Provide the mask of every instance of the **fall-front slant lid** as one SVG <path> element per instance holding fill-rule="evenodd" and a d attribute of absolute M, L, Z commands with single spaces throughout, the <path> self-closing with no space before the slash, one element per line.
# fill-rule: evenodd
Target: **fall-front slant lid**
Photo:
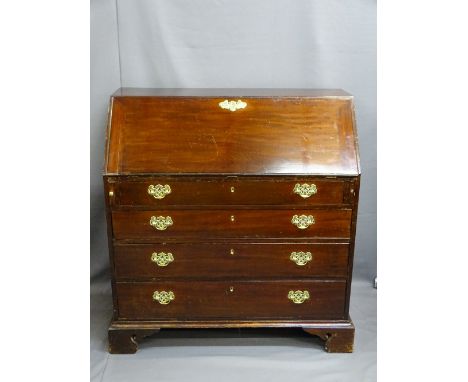
<path fill-rule="evenodd" d="M 353 99 L 348 93 L 339 90 L 277 89 L 119 89 L 111 98 L 107 136 L 105 175 L 169 174 L 250 175 L 333 175 L 354 176 L 360 173 L 354 120 Z"/>

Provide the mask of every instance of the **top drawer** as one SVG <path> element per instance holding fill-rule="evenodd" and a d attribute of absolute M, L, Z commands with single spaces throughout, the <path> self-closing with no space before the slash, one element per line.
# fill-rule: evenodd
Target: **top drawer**
<path fill-rule="evenodd" d="M 112 204 L 125 207 L 139 206 L 146 207 L 178 205 L 193 206 L 208 205 L 294 205 L 300 206 L 333 205 L 345 204 L 348 200 L 349 193 L 347 181 L 338 179 L 315 179 L 311 178 L 279 179 L 246 179 L 236 177 L 214 178 L 177 178 L 165 177 L 143 178 L 119 178 L 116 183 L 110 185 L 109 189 L 115 195 Z"/>

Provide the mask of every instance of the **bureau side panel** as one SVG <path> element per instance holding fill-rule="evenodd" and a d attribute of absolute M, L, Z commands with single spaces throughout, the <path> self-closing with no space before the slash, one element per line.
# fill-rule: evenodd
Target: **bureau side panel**
<path fill-rule="evenodd" d="M 357 224 L 358 208 L 359 202 L 360 180 L 360 174 L 351 185 L 351 192 L 354 196 L 353 201 L 353 206 L 351 224 L 351 239 L 349 248 L 348 265 L 348 270 L 346 298 L 346 304 L 345 309 L 347 317 L 349 318 L 349 310 L 351 291 L 351 285 L 352 281 L 354 260 L 355 242 Z"/>
<path fill-rule="evenodd" d="M 104 176 L 103 179 L 104 196 L 105 200 L 106 214 L 107 230 L 108 244 L 109 260 L 111 272 L 111 283 L 113 302 L 113 314 L 114 320 L 118 315 L 118 301 L 117 292 L 115 286 L 116 279 L 115 278 L 114 250 L 113 241 L 113 228 L 112 215 L 111 211 L 113 202 L 114 192 L 114 187 L 116 183 L 116 179 L 111 177 Z"/>

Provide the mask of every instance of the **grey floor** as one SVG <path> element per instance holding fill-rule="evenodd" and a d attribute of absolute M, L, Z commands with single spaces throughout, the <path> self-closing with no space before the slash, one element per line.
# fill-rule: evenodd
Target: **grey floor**
<path fill-rule="evenodd" d="M 299 330 L 258 329 L 200 330 L 182 330 L 162 331 L 158 334 L 143 341 L 137 353 L 133 355 L 111 355 L 107 353 L 107 328 L 111 315 L 111 298 L 109 282 L 96 282 L 91 285 L 91 381 L 133 382 L 146 381 L 204 381 L 229 382 L 270 381 L 359 382 L 376 382 L 376 291 L 369 280 L 355 280 L 352 287 L 351 316 L 356 327 L 355 350 L 353 354 L 329 354 L 323 351 L 322 341 Z"/>

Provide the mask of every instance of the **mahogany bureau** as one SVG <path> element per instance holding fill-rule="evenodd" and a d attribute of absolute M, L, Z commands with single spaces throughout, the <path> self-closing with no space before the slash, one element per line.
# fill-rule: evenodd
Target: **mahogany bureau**
<path fill-rule="evenodd" d="M 140 340 L 164 328 L 192 328 L 297 327 L 322 338 L 328 352 L 352 352 L 355 329 L 349 316 L 349 308 L 360 172 L 352 95 L 340 90 L 281 89 L 143 89 L 121 88 L 111 97 L 107 134 L 104 176 L 114 312 L 108 334 L 110 353 L 135 353 Z"/>

